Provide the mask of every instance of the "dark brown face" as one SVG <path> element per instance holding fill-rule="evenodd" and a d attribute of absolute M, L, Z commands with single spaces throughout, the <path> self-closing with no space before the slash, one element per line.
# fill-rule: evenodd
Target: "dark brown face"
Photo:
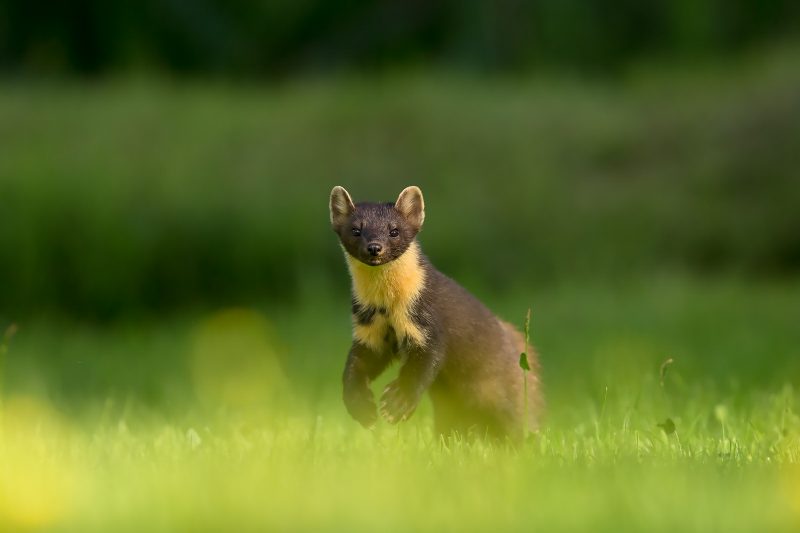
<path fill-rule="evenodd" d="M 417 187 L 410 187 L 402 192 L 396 203 L 364 203 L 354 204 L 346 190 L 340 187 L 335 187 L 331 194 L 330 210 L 332 227 L 349 255 L 368 265 L 376 266 L 388 263 L 398 258 L 406 251 L 420 229 L 424 216 L 424 205 L 421 193 Z"/>
<path fill-rule="evenodd" d="M 417 233 L 391 203 L 385 204 L 359 203 L 347 222 L 334 229 L 339 236 L 341 242 L 348 253 L 355 258 L 366 264 L 374 266 L 384 264 L 398 258 L 405 252 Z"/>

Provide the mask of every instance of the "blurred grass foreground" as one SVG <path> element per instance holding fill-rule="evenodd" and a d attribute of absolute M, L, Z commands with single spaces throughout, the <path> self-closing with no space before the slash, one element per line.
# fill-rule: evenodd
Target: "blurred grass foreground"
<path fill-rule="evenodd" d="M 5 390 L 0 412 L 0 522 L 6 530 L 191 530 L 198 529 L 399 530 L 568 528 L 598 530 L 795 530 L 800 523 L 800 401 L 793 381 L 799 370 L 797 318 L 798 284 L 701 283 L 663 280 L 651 286 L 633 285 L 623 289 L 572 286 L 535 292 L 535 341 L 542 354 L 549 411 L 542 430 L 516 449 L 480 442 L 436 441 L 427 400 L 409 423 L 394 428 L 384 423 L 370 433 L 351 421 L 341 406 L 339 373 L 348 343 L 347 304 L 332 300 L 262 312 L 231 309 L 209 316 L 103 327 L 36 322 L 22 325 L 3 358 Z M 504 316 L 515 316 L 528 300 L 526 296 L 495 298 L 491 303 Z M 658 369 L 669 356 L 674 362 L 661 374 Z"/>
<path fill-rule="evenodd" d="M 487 78 L 439 71 L 337 76 L 265 86 L 134 77 L 47 82 L 8 78 L 0 81 L 0 331 L 5 331 L 0 352 L 0 531 L 234 530 L 652 530 L 797 531 L 800 526 L 800 186 L 797 167 L 800 139 L 800 50 L 787 44 L 741 55 L 727 63 L 634 70 L 622 78 L 584 80 L 571 76 Z M 541 354 L 548 413 L 542 430 L 516 449 L 482 442 L 438 441 L 433 437 L 430 406 L 425 402 L 408 424 L 365 431 L 341 407 L 340 373 L 349 343 L 348 280 L 339 249 L 328 227 L 327 200 L 331 185 L 344 184 L 359 199 L 389 200 L 411 182 L 426 192 L 427 216 L 421 244 L 436 265 L 473 291 L 501 316 L 518 323 L 533 306 L 533 341 Z"/>
<path fill-rule="evenodd" d="M 662 280 L 653 284 L 631 284 L 622 289 L 574 285 L 535 292 L 534 339 L 543 357 L 548 413 L 542 430 L 516 449 L 481 442 L 437 441 L 433 433 L 430 406 L 426 401 L 408 424 L 366 431 L 349 419 L 341 406 L 339 376 L 348 341 L 347 305 L 335 300 L 260 312 L 231 309 L 209 315 L 102 327 L 48 322 L 23 323 L 4 356 L 4 391 L 0 414 L 0 523 L 6 530 L 112 530 L 277 529 L 322 530 L 560 529 L 623 530 L 795 530 L 800 522 L 800 404 L 794 379 L 798 374 L 797 283 L 694 282 Z M 515 316 L 528 300 L 527 295 L 491 300 L 502 316 Z M 669 357 L 675 360 L 662 376 L 658 368 Z"/>

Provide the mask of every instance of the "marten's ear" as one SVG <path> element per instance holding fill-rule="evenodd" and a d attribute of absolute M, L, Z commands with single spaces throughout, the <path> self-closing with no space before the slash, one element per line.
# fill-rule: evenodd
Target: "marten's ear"
<path fill-rule="evenodd" d="M 331 225 L 336 229 L 346 222 L 350 216 L 355 210 L 354 204 L 348 192 L 342 186 L 335 186 L 331 192 L 329 205 L 330 211 L 330 217 Z"/>
<path fill-rule="evenodd" d="M 424 221 L 425 214 L 424 211 L 424 200 L 421 190 L 416 186 L 409 186 L 401 192 L 395 204 L 395 209 L 400 213 L 419 231 Z"/>

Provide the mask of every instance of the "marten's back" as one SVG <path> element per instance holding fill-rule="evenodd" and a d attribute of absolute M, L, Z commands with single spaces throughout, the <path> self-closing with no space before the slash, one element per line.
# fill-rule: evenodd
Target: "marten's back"
<path fill-rule="evenodd" d="M 520 353 L 526 351 L 533 371 L 528 374 L 528 405 L 530 418 L 528 426 L 533 428 L 542 403 L 537 371 L 538 365 L 534 351 L 526 349 L 523 335 L 512 325 L 497 318 L 484 304 L 456 282 L 435 269 L 430 263 L 426 262 L 426 288 L 422 297 L 434 319 L 433 323 L 444 344 L 446 355 L 441 374 L 432 393 L 439 396 L 441 400 L 462 406 L 462 415 L 468 416 L 471 411 L 485 418 L 495 418 L 498 425 L 522 425 L 522 417 L 525 404 L 523 394 L 523 371 L 519 365 Z M 503 428 L 508 432 L 516 428 Z"/>

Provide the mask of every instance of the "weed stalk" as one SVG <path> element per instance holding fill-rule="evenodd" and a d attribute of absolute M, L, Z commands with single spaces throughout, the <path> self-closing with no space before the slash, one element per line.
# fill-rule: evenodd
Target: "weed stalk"
<path fill-rule="evenodd" d="M 531 317 L 531 308 L 529 307 L 527 311 L 524 327 L 524 340 L 525 338 L 524 350 L 520 355 L 519 364 L 523 374 L 524 413 L 523 426 L 523 437 L 527 440 L 529 428 L 528 381 L 528 374 L 530 370 L 530 367 L 527 355 L 529 348 L 530 319 Z"/>

